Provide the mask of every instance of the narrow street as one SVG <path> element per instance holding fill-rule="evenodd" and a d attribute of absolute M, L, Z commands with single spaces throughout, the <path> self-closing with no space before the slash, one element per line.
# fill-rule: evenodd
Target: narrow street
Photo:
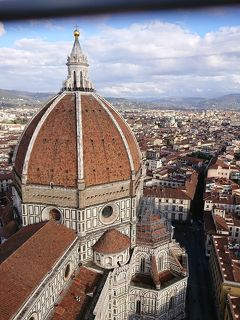
<path fill-rule="evenodd" d="M 203 233 L 202 226 L 199 226 L 197 222 L 193 222 L 193 226 L 185 225 L 175 225 L 174 236 L 179 243 L 185 248 L 188 254 L 189 271 L 189 275 L 186 306 L 187 319 L 192 320 L 212 320 L 216 319 L 215 311 L 214 309 L 211 291 L 211 284 L 209 272 L 208 267 L 208 261 L 205 255 L 204 250 Z"/>
<path fill-rule="evenodd" d="M 193 224 L 184 224 L 174 223 L 174 237 L 186 250 L 188 254 L 189 272 L 188 288 L 187 292 L 186 311 L 187 316 L 186 319 L 191 320 L 213 320 L 217 319 L 212 298 L 212 293 L 210 276 L 208 266 L 208 260 L 205 255 L 204 237 L 202 220 L 203 214 L 203 202 L 204 180 L 204 176 L 202 173 L 200 176 L 195 198 L 193 202 L 192 212 Z"/>

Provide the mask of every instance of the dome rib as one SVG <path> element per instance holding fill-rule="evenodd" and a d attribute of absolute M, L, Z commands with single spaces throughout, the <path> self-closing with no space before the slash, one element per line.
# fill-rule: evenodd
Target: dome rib
<path fill-rule="evenodd" d="M 106 100 L 102 97 L 98 96 L 99 98 L 112 114 L 115 119 L 119 125 L 123 134 L 126 139 L 128 146 L 131 151 L 131 155 L 133 160 L 135 172 L 135 174 L 139 171 L 140 167 L 141 152 L 140 151 L 136 138 L 133 133 L 131 129 L 127 123 L 115 108 Z"/>
<path fill-rule="evenodd" d="M 84 178 L 85 186 L 90 186 L 104 184 L 131 179 L 131 169 L 129 160 L 126 149 L 122 140 L 120 133 L 110 115 L 95 96 L 91 94 L 82 93 L 82 112 L 83 148 L 84 170 Z"/>
<path fill-rule="evenodd" d="M 75 94 L 62 92 L 46 112 L 36 127 L 29 145 L 25 160 L 23 171 L 23 177 L 26 177 L 26 182 L 32 184 L 49 185 L 52 181 L 54 185 L 61 186 L 77 187 L 77 166 L 76 162 L 77 154 L 76 129 L 75 110 Z M 67 100 L 70 97 L 74 98 L 74 103 Z M 64 105 L 64 101 L 67 101 L 66 105 Z M 57 134 L 53 131 L 55 130 L 59 133 Z M 71 109 L 75 111 L 69 112 Z"/>
<path fill-rule="evenodd" d="M 128 143 L 119 124 L 116 120 L 113 115 L 103 102 L 99 98 L 95 93 L 94 96 L 104 109 L 108 114 L 114 123 L 120 134 L 123 142 L 125 146 L 127 154 L 129 159 L 131 171 L 134 172 L 134 166 L 132 157 Z"/>
<path fill-rule="evenodd" d="M 19 139 L 19 141 L 15 149 L 14 155 L 13 157 L 13 161 L 15 172 L 20 176 L 22 175 L 23 171 L 24 162 L 26 157 L 27 150 L 33 134 L 39 122 L 44 115 L 46 111 L 51 105 L 58 96 L 55 96 L 49 100 L 31 120 L 26 126 Z"/>
<path fill-rule="evenodd" d="M 78 92 L 76 92 L 76 116 L 77 136 L 77 147 L 78 159 L 77 164 L 78 162 L 78 184 L 82 183 L 84 179 L 84 173 L 83 154 L 83 141 L 82 122 L 82 111 L 81 98 L 81 94 Z"/>

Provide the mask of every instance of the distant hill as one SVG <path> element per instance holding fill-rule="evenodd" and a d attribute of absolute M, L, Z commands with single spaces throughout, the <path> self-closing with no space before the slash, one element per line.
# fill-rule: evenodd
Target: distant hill
<path fill-rule="evenodd" d="M 215 98 L 189 97 L 148 98 L 126 98 L 122 97 L 118 98 L 112 97 L 105 98 L 111 103 L 118 108 L 131 108 L 154 109 L 218 109 L 222 110 L 226 109 L 231 110 L 240 110 L 240 94 L 230 94 Z M 42 104 L 51 98 L 56 93 L 42 93 L 0 89 L 0 107 L 14 107 L 18 105 L 34 106 L 39 107 L 39 104 Z"/>
<path fill-rule="evenodd" d="M 39 104 L 41 104 L 45 102 L 53 96 L 54 96 L 54 93 L 44 93 L 30 92 L 22 91 L 10 90 L 0 89 L 0 106 L 5 107 L 3 106 L 10 107 L 14 107 L 18 105 L 34 106 L 35 104 L 38 108 Z"/>
<path fill-rule="evenodd" d="M 10 90 L 0 89 L 0 96 L 3 97 L 13 98 L 14 99 L 19 98 L 23 98 L 31 100 L 43 100 L 48 98 L 54 95 L 53 93 L 44 93 L 30 92 L 22 91 Z"/>
<path fill-rule="evenodd" d="M 152 98 L 145 98 L 136 99 L 114 98 L 107 98 L 114 106 L 124 108 L 128 108 L 133 107 L 145 109 L 181 109 L 185 110 L 190 109 L 203 110 L 207 109 L 232 110 L 240 110 L 240 94 L 231 94 L 215 98 L 190 97 L 180 97 L 158 98 L 160 99 Z"/>
<path fill-rule="evenodd" d="M 236 110 L 240 110 L 240 94 L 230 94 L 214 98 L 190 97 L 177 97 L 161 98 L 157 99 L 155 98 L 127 99 L 119 98 L 121 99 L 112 98 L 108 98 L 110 102 L 117 106 L 121 105 L 121 104 L 127 108 L 133 104 L 140 108 L 147 109 L 195 109 L 199 110 L 203 109 Z"/>
<path fill-rule="evenodd" d="M 224 96 L 213 99 L 205 99 L 202 104 L 202 108 L 209 109 L 209 108 L 226 109 L 240 110 L 240 94 L 227 94 L 229 95 L 224 95 Z"/>

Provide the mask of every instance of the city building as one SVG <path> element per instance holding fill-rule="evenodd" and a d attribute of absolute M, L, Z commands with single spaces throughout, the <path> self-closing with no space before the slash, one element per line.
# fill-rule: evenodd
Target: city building
<path fill-rule="evenodd" d="M 217 235 L 212 237 L 212 246 L 209 261 L 210 270 L 212 279 L 214 296 L 215 304 L 219 319 L 223 319 L 226 306 L 227 299 L 227 295 L 235 296 L 240 297 L 240 264 L 239 259 L 240 253 L 240 249 L 235 248 L 230 246 L 229 243 L 228 238 L 224 236 Z"/>
<path fill-rule="evenodd" d="M 26 127 L 15 150 L 13 158 L 13 195 L 14 207 L 22 219 L 23 227 L 1 246 L 0 253 L 1 260 L 0 269 L 0 312 L 2 320 L 16 319 L 29 320 L 58 319 L 76 319 L 80 314 L 82 319 L 108 320 L 143 319 L 183 319 L 185 315 L 185 304 L 188 274 L 188 260 L 186 252 L 172 237 L 172 229 L 168 221 L 156 213 L 155 205 L 144 206 L 141 154 L 136 139 L 128 126 L 119 113 L 101 96 L 97 95 L 91 82 L 88 77 L 88 62 L 79 45 L 79 30 L 74 30 L 75 41 L 71 53 L 67 60 L 68 76 L 61 92 L 50 100 L 35 116 Z"/>
<path fill-rule="evenodd" d="M 0 193 L 6 192 L 11 188 L 12 182 L 12 173 L 10 172 L 1 172 L 0 170 Z"/>
<path fill-rule="evenodd" d="M 191 198 L 179 188 L 171 188 L 154 187 L 150 188 L 144 188 L 144 197 L 147 202 L 147 198 L 154 198 L 156 206 L 159 210 L 160 214 L 161 214 L 170 220 L 186 221 L 190 219 L 190 214 Z"/>

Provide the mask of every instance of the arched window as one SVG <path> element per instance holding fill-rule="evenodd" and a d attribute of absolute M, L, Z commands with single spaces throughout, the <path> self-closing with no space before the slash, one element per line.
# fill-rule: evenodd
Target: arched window
<path fill-rule="evenodd" d="M 96 254 L 96 261 L 99 262 L 100 262 L 100 256 L 97 252 Z"/>
<path fill-rule="evenodd" d="M 160 256 L 158 260 L 158 271 L 162 271 L 163 269 L 163 256 Z"/>
<path fill-rule="evenodd" d="M 31 314 L 30 318 L 27 320 L 37 320 L 38 318 L 38 317 L 37 313 L 32 313 L 34 314 Z"/>
<path fill-rule="evenodd" d="M 136 302 L 136 314 L 140 314 L 141 312 L 141 302 L 142 301 L 138 300 Z"/>
<path fill-rule="evenodd" d="M 68 264 L 65 270 L 64 275 L 65 279 L 66 277 L 67 279 L 70 273 L 70 264 Z"/>
<path fill-rule="evenodd" d="M 171 297 L 169 303 L 169 310 L 174 308 L 174 297 Z"/>
<path fill-rule="evenodd" d="M 74 85 L 74 89 L 76 89 L 77 85 L 76 77 L 76 73 L 77 72 L 73 71 Z"/>
<path fill-rule="evenodd" d="M 64 279 L 65 281 L 69 280 L 70 277 L 72 272 L 72 266 L 70 261 L 65 268 L 64 273 Z"/>
<path fill-rule="evenodd" d="M 83 85 L 83 78 L 82 71 L 80 71 L 80 86 L 82 89 Z"/>
<path fill-rule="evenodd" d="M 106 265 L 112 265 L 112 257 L 106 257 L 105 261 Z"/>
<path fill-rule="evenodd" d="M 143 258 L 145 257 L 141 258 L 140 267 L 140 272 L 143 272 L 144 274 L 145 270 L 145 258 Z"/>

